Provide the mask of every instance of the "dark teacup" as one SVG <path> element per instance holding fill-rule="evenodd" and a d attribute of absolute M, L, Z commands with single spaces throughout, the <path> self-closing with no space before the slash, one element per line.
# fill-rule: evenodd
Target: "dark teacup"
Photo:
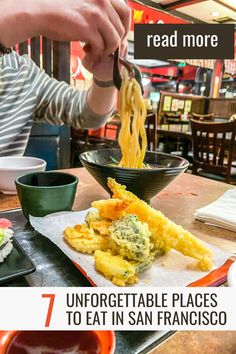
<path fill-rule="evenodd" d="M 16 178 L 15 183 L 22 210 L 27 220 L 29 219 L 29 215 L 41 217 L 54 212 L 63 211 L 68 211 L 72 209 L 78 182 L 78 178 L 68 173 L 51 171 L 47 172 L 29 173 Z"/>

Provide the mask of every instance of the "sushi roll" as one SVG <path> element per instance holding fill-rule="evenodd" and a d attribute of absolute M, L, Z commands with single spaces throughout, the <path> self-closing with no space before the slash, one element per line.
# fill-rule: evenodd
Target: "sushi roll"
<path fill-rule="evenodd" d="M 0 218 L 0 263 L 2 263 L 6 257 L 10 254 L 13 248 L 12 242 L 13 232 L 11 229 L 12 225 L 10 221 L 9 220 Z"/>

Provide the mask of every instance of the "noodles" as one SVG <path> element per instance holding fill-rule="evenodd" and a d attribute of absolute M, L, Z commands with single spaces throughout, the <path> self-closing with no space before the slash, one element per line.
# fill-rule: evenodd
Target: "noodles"
<path fill-rule="evenodd" d="M 119 104 L 118 109 L 121 122 L 121 127 L 118 140 L 122 154 L 122 157 L 119 163 L 118 167 L 135 168 L 145 168 L 144 160 L 147 144 L 147 140 L 145 127 L 146 111 L 146 106 L 143 99 L 140 86 L 134 78 L 130 79 L 127 74 L 123 78 L 119 96 Z"/>

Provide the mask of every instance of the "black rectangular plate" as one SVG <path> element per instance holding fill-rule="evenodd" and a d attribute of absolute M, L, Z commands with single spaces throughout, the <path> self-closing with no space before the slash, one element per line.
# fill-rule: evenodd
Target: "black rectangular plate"
<path fill-rule="evenodd" d="M 33 272 L 37 269 L 36 268 L 35 266 L 27 255 L 19 244 L 17 240 L 13 238 L 13 247 L 12 251 L 7 257 L 2 264 L 1 262 L 0 265 L 0 284 L 4 283 L 19 277 L 24 276 Z"/>

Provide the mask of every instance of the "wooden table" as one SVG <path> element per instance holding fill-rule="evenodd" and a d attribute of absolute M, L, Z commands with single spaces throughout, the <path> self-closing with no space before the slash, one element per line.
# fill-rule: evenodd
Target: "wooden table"
<path fill-rule="evenodd" d="M 158 136 L 166 137 L 169 138 L 173 138 L 177 140 L 181 140 L 183 145 L 182 152 L 182 156 L 185 158 L 189 157 L 188 156 L 189 146 L 192 140 L 191 129 L 190 124 L 160 124 L 162 125 L 158 125 L 156 131 Z"/>
<path fill-rule="evenodd" d="M 236 233 L 210 226 L 195 220 L 193 216 L 195 210 L 215 200 L 223 194 L 227 190 L 234 187 L 227 184 L 203 178 L 185 173 L 181 175 L 164 190 L 152 199 L 152 205 L 156 208 L 160 209 L 165 215 L 174 221 L 183 226 L 201 239 L 216 245 L 226 250 L 236 254 Z M 235 354 L 236 343 L 235 332 L 228 331 L 224 332 L 182 331 L 184 332 L 178 332 L 172 337 L 153 351 L 152 354 L 188 354 L 192 353 L 197 354 L 203 353 L 210 354 Z M 81 210 L 89 207 L 92 201 L 108 197 L 108 195 L 83 168 L 67 170 L 80 178 L 74 206 L 74 210 Z M 19 207 L 18 196 L 6 196 L 0 193 L 0 211 L 8 210 Z"/>
<path fill-rule="evenodd" d="M 160 124 L 162 125 L 157 125 L 157 127 L 156 132 L 158 136 L 173 138 L 177 140 L 179 140 L 178 139 L 182 141 L 182 157 L 186 158 L 187 160 L 188 156 L 189 148 L 191 147 L 192 137 L 191 127 L 190 124 Z M 230 139 L 230 137 L 227 138 L 227 134 L 225 139 Z M 220 123 L 222 120 L 221 118 Z"/>
<path fill-rule="evenodd" d="M 162 125 L 157 125 L 157 133 L 163 135 L 167 135 L 167 133 L 169 137 L 180 138 L 186 138 L 190 137 L 191 139 L 191 129 L 190 124 L 160 124 Z"/>

